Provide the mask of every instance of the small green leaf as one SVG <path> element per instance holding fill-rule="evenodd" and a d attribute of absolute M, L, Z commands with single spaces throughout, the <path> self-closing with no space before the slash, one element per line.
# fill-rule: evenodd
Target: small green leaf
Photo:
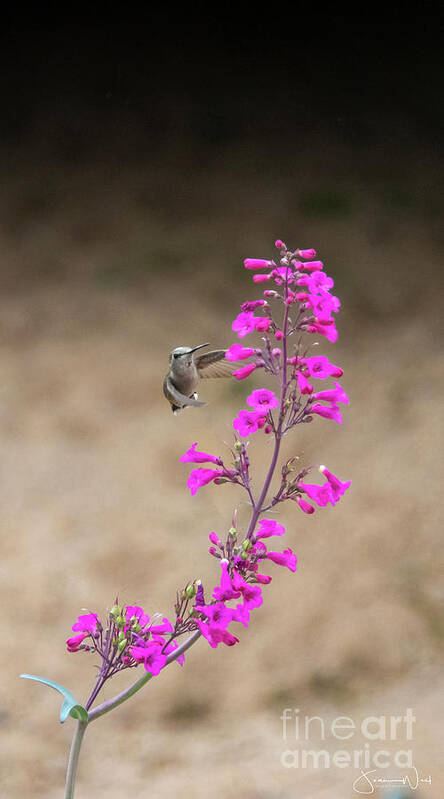
<path fill-rule="evenodd" d="M 60 719 L 61 723 L 65 722 L 68 716 L 86 722 L 88 722 L 88 711 L 80 704 L 77 701 L 65 687 L 48 679 L 28 674 L 21 674 L 20 677 L 37 681 L 50 687 L 57 691 L 64 696 L 64 701 L 63 701 L 60 713 Z"/>

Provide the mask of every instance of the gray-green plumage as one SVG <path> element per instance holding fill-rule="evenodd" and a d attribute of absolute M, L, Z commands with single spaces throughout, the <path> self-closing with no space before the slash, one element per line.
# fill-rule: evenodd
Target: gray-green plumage
<path fill-rule="evenodd" d="M 169 370 L 163 381 L 163 391 L 166 398 L 170 403 L 173 412 L 177 413 L 185 407 L 191 406 L 200 407 L 206 404 L 197 400 L 197 389 L 200 379 L 226 377 L 230 377 L 237 365 L 225 359 L 225 349 L 214 350 L 201 355 L 196 355 L 197 350 L 207 346 L 207 343 L 193 348 L 185 346 L 174 349 L 169 355 Z"/>

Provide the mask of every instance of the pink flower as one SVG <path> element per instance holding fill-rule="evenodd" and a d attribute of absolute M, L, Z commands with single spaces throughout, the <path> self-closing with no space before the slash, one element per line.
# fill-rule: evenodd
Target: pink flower
<path fill-rule="evenodd" d="M 297 568 L 297 558 L 290 548 L 286 548 L 282 553 L 276 552 L 268 552 L 266 557 L 271 560 L 275 563 L 279 565 L 285 566 L 293 572 L 295 572 Z"/>
<path fill-rule="evenodd" d="M 343 374 L 343 370 L 337 366 L 329 362 L 327 356 L 313 356 L 313 357 L 300 359 L 300 362 L 303 363 L 308 370 L 310 376 L 323 379 L 330 376 L 337 377 L 341 377 Z"/>
<path fill-rule="evenodd" d="M 329 407 L 318 404 L 314 404 L 311 408 L 307 413 L 320 415 L 321 417 L 329 419 L 334 421 L 338 423 L 338 424 L 342 424 L 342 416 L 339 410 L 338 406 L 333 404 Z"/>
<path fill-rule="evenodd" d="M 321 261 L 313 261 L 309 263 L 302 263 L 300 264 L 301 268 L 308 272 L 320 271 L 323 270 L 323 262 Z"/>
<path fill-rule="evenodd" d="M 317 333 L 325 337 L 329 341 L 333 343 L 337 340 L 338 336 L 337 330 L 335 326 L 334 320 L 328 320 L 328 324 L 326 324 L 324 319 L 324 323 L 316 322 L 308 324 L 306 329 L 308 333 Z"/>
<path fill-rule="evenodd" d="M 240 360 L 243 360 L 255 354 L 255 350 L 252 348 L 245 348 L 240 344 L 234 344 L 226 351 L 225 356 L 226 359 L 233 362 Z"/>
<path fill-rule="evenodd" d="M 261 589 L 257 585 L 253 585 L 246 582 L 238 572 L 235 572 L 232 581 L 233 587 L 241 592 L 243 599 L 243 604 L 250 610 L 255 607 L 261 606 L 263 602 L 262 593 Z"/>
<path fill-rule="evenodd" d="M 130 653 L 136 662 L 143 662 L 146 671 L 154 675 L 152 676 L 158 675 L 163 667 L 165 666 L 167 658 L 165 654 L 162 654 L 162 646 L 160 642 L 155 641 L 145 643 L 143 646 L 130 646 Z"/>
<path fill-rule="evenodd" d="M 79 631 L 84 632 L 93 636 L 94 638 L 97 634 L 101 626 L 96 613 L 90 613 L 88 614 L 78 616 L 78 620 L 72 627 L 72 631 Z"/>
<path fill-rule="evenodd" d="M 307 502 L 303 499 L 301 498 L 297 498 L 297 503 L 301 509 L 302 510 L 307 514 L 311 514 L 315 511 L 314 507 Z"/>
<path fill-rule="evenodd" d="M 150 632 L 154 635 L 162 635 L 166 633 L 171 633 L 175 631 L 170 621 L 165 617 L 162 620 L 162 624 L 151 625 Z"/>
<path fill-rule="evenodd" d="M 319 470 L 327 479 L 331 490 L 332 496 L 332 504 L 334 505 L 345 492 L 349 487 L 352 481 L 343 482 L 329 471 L 324 465 L 319 466 Z"/>
<path fill-rule="evenodd" d="M 297 372 L 298 385 L 300 393 L 305 395 L 313 393 L 313 387 L 306 378 L 301 372 Z"/>
<path fill-rule="evenodd" d="M 279 239 L 278 238 L 275 242 L 275 246 L 277 249 L 281 249 L 285 248 L 285 245 L 283 241 Z"/>
<path fill-rule="evenodd" d="M 222 570 L 220 586 L 216 586 L 213 591 L 213 596 L 217 601 L 222 602 L 239 598 L 240 594 L 239 590 L 234 588 L 228 571 L 228 561 L 224 559 L 220 561 Z"/>
<path fill-rule="evenodd" d="M 242 604 L 238 604 L 233 611 L 232 621 L 240 623 L 244 625 L 244 627 L 248 628 L 249 621 L 250 615 L 250 610 L 246 605 Z"/>
<path fill-rule="evenodd" d="M 284 534 L 285 530 L 284 526 L 271 519 L 261 519 L 259 527 L 255 535 L 256 540 L 268 538 L 272 536 L 280 536 Z"/>
<path fill-rule="evenodd" d="M 267 584 L 271 583 L 272 579 L 272 577 L 268 575 L 261 574 L 256 572 L 254 576 L 255 578 L 259 583 L 267 585 Z"/>
<path fill-rule="evenodd" d="M 272 275 L 270 274 L 257 274 L 253 275 L 253 282 L 257 284 L 260 283 L 269 282 L 267 281 L 271 280 Z"/>
<path fill-rule="evenodd" d="M 247 269 L 254 269 L 271 268 L 273 265 L 273 261 L 262 259 L 251 259 L 249 258 L 244 260 L 244 267 Z"/>
<path fill-rule="evenodd" d="M 257 319 L 252 312 L 241 312 L 237 317 L 232 324 L 232 330 L 237 333 L 239 338 L 243 338 L 246 335 L 252 332 L 256 329 L 256 323 Z"/>
<path fill-rule="evenodd" d="M 255 410 L 260 411 L 265 413 L 270 410 L 279 406 L 279 399 L 275 396 L 273 392 L 267 389 L 257 389 L 252 392 L 252 394 L 247 397 L 247 404 Z"/>
<path fill-rule="evenodd" d="M 200 612 L 208 618 L 212 626 L 219 626 L 225 629 L 229 625 L 233 618 L 233 610 L 226 607 L 223 602 L 218 602 L 211 605 L 201 606 L 195 605 L 194 609 Z"/>
<path fill-rule="evenodd" d="M 80 651 L 81 647 L 80 646 L 84 639 L 88 636 L 88 632 L 81 632 L 74 636 L 73 636 L 66 641 L 67 648 L 69 652 L 75 652 Z"/>
<path fill-rule="evenodd" d="M 265 300 L 261 299 L 261 300 L 252 301 L 248 301 L 244 302 L 241 306 L 241 310 L 245 312 L 247 312 L 254 311 L 256 308 L 265 306 L 267 304 Z"/>
<path fill-rule="evenodd" d="M 265 416 L 263 413 L 256 411 L 240 411 L 238 415 L 233 422 L 233 427 L 238 430 L 239 434 L 242 436 L 247 436 L 262 428 L 265 424 Z"/>
<path fill-rule="evenodd" d="M 209 623 L 204 622 L 196 618 L 196 622 L 202 634 L 208 641 L 212 648 L 216 648 L 220 642 L 228 646 L 233 646 L 234 644 L 238 643 L 239 639 L 227 630 L 217 626 L 213 626 Z"/>
<path fill-rule="evenodd" d="M 279 341 L 283 339 L 283 332 L 279 329 L 275 331 L 275 337 L 277 341 Z"/>
<path fill-rule="evenodd" d="M 335 388 L 318 392 L 313 395 L 313 399 L 328 401 L 334 403 L 342 403 L 349 404 L 349 399 L 347 395 L 339 383 L 335 381 Z"/>
<path fill-rule="evenodd" d="M 297 488 L 306 493 L 309 498 L 316 502 L 319 506 L 324 507 L 332 500 L 332 494 L 330 486 L 328 482 L 321 486 L 314 484 L 307 484 L 299 481 Z"/>
<path fill-rule="evenodd" d="M 261 317 L 256 319 L 255 327 L 258 332 L 267 332 L 272 324 L 272 320 L 270 318 L 266 317 Z"/>
<path fill-rule="evenodd" d="M 312 249 L 302 249 L 298 251 L 298 255 L 303 258 L 310 259 L 315 257 L 316 255 L 316 250 Z"/>
<path fill-rule="evenodd" d="M 188 479 L 187 484 L 193 497 L 197 492 L 198 488 L 208 484 L 224 473 L 220 470 L 204 469 L 193 469 Z"/>
<path fill-rule="evenodd" d="M 252 372 L 256 369 L 256 363 L 251 363 L 239 369 L 232 372 L 233 377 L 238 380 L 242 380 L 250 376 Z"/>
<path fill-rule="evenodd" d="M 218 457 L 211 455 L 207 453 L 201 452 L 196 451 L 197 442 L 196 442 L 181 456 L 180 461 L 184 463 L 188 462 L 195 463 L 205 463 L 210 462 L 218 465 L 222 465 L 222 460 Z"/>

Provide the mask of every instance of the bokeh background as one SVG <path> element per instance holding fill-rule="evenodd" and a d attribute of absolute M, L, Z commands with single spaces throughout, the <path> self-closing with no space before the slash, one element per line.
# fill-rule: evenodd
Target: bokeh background
<path fill-rule="evenodd" d="M 6 25 L 2 34 L 0 161 L 1 450 L 2 574 L 1 798 L 60 797 L 73 723 L 59 727 L 57 696 L 16 677 L 23 670 L 64 682 L 81 701 L 89 694 L 95 671 L 91 657 L 66 654 L 64 643 L 81 608 L 103 612 L 118 597 L 154 612 L 171 613 L 176 588 L 197 576 L 210 586 L 217 576 L 216 563 L 206 555 L 208 531 L 226 532 L 235 505 L 247 520 L 243 498 L 230 486 L 204 488 L 192 499 L 186 489 L 187 468 L 178 459 L 193 441 L 213 453 L 231 441 L 231 420 L 255 383 L 213 382 L 201 389 L 210 405 L 173 418 L 160 390 L 171 348 L 208 341 L 218 347 L 234 342 L 231 324 L 241 302 L 258 295 L 242 265 L 243 257 L 272 257 L 275 237 L 293 246 L 315 247 L 335 280 L 342 305 L 339 342 L 322 349 L 346 371 L 342 383 L 353 399 L 342 427 L 320 420 L 288 439 L 285 451 L 307 463 L 325 463 L 353 486 L 338 506 L 307 516 L 284 504 L 279 515 L 300 564 L 296 575 L 276 569 L 265 602 L 235 648 L 213 651 L 203 641 L 190 651 L 184 671 L 174 664 L 138 696 L 87 731 L 81 763 L 77 797 L 169 796 L 265 799 L 353 797 L 354 769 L 284 769 L 280 752 L 308 744 L 282 739 L 281 713 L 285 707 L 325 718 L 403 715 L 409 706 L 417 718 L 410 746 L 403 736 L 378 748 L 413 749 L 416 768 L 433 781 L 415 795 L 442 797 L 443 620 L 441 493 L 442 291 L 442 106 L 434 21 L 346 24 L 339 13 L 319 25 L 290 29 L 284 21 L 184 20 L 172 27 L 167 15 L 130 28 L 99 24 L 59 27 Z M 250 442 L 258 486 L 269 457 L 269 443 L 262 438 Z M 323 742 L 313 735 L 307 748 L 341 748 L 331 735 Z M 343 748 L 363 748 L 358 735 Z"/>

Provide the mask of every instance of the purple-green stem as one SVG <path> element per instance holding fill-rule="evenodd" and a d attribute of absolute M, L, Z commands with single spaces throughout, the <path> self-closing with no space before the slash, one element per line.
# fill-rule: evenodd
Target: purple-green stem
<path fill-rule="evenodd" d="M 119 705 L 126 701 L 141 689 L 152 677 L 152 673 L 146 673 L 130 687 L 113 698 L 104 702 L 88 712 L 88 722 L 77 721 L 77 725 L 72 741 L 68 763 L 65 788 L 65 799 L 73 799 L 78 764 L 81 747 L 86 729 L 89 723 L 109 712 Z M 275 434 L 275 443 L 272 457 L 262 490 L 257 503 L 255 503 L 250 491 L 252 514 L 246 538 L 251 538 L 264 505 L 265 499 L 274 474 L 279 454 L 282 437 L 282 429 L 285 416 L 285 402 L 287 390 L 287 343 L 289 308 L 286 303 L 283 327 L 282 352 L 283 362 L 278 424 Z M 196 630 L 168 656 L 166 665 L 174 661 L 192 646 L 201 636 L 200 630 Z M 99 692 L 105 680 L 106 674 L 103 679 L 99 679 L 86 705 L 89 708 Z M 288 298 L 288 284 L 286 280 L 285 287 L 284 301 Z"/>

